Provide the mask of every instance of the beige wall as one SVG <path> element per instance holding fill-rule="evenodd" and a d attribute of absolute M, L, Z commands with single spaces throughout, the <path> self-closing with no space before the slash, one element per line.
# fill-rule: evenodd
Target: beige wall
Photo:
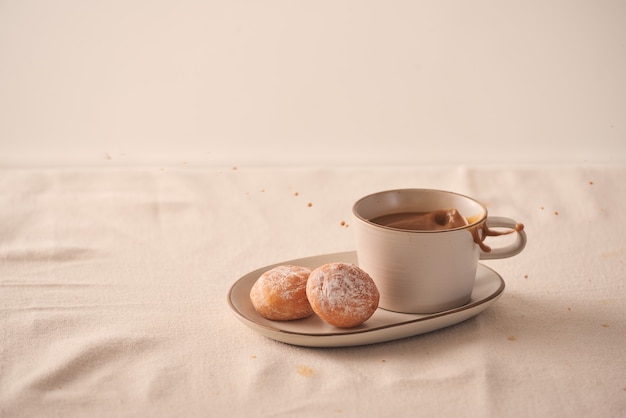
<path fill-rule="evenodd" d="M 292 1 L 178 1 L 0 0 L 0 165 L 80 164 L 95 165 L 143 163 L 170 164 L 388 164 L 530 162 L 626 162 L 626 1 Z"/>

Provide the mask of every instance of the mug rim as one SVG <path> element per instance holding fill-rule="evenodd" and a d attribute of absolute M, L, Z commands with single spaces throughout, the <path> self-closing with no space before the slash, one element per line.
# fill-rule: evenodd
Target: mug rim
<path fill-rule="evenodd" d="M 352 212 L 355 217 L 366 225 L 391 231 L 420 234 L 421 233 L 443 233 L 463 230 L 475 227 L 486 221 L 488 215 L 488 211 L 484 204 L 469 196 L 456 192 L 441 189 L 419 188 L 400 188 L 398 189 L 393 189 L 385 190 L 369 194 L 358 199 L 352 206 Z M 377 224 L 362 216 L 358 213 L 357 208 L 365 199 L 371 198 L 380 195 L 398 192 L 433 192 L 454 195 L 471 201 L 478 205 L 482 210 L 481 216 L 476 220 L 460 227 L 440 230 L 414 230 L 390 227 L 388 226 Z"/>

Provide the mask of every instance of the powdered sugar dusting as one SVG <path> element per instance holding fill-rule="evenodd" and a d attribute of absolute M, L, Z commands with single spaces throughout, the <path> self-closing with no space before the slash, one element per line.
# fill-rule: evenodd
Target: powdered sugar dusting
<path fill-rule="evenodd" d="M 334 325 L 342 327 L 352 327 L 360 324 L 369 318 L 374 312 L 378 306 L 379 292 L 370 276 L 354 264 L 344 263 L 331 263 L 317 268 L 310 274 L 307 286 L 307 295 L 315 312 L 324 320 Z"/>
<path fill-rule="evenodd" d="M 311 315 L 313 312 L 306 296 L 306 283 L 311 270 L 305 267 L 286 265 L 280 265 L 262 274 L 252 287 L 250 294 L 251 300 L 256 310 L 263 316 L 269 319 L 278 320 L 289 320 L 302 318 Z"/>

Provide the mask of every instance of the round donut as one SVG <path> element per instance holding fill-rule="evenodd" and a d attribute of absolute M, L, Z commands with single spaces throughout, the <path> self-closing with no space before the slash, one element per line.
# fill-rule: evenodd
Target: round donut
<path fill-rule="evenodd" d="M 338 262 L 326 264 L 312 271 L 307 282 L 306 291 L 307 297 L 314 312 L 323 320 L 332 325 L 343 328 L 349 328 L 358 326 L 370 318 L 377 309 L 380 295 L 375 283 L 367 273 L 354 264 Z"/>
<path fill-rule="evenodd" d="M 303 267 L 290 265 L 281 265 L 264 272 L 256 281 L 250 291 L 250 299 L 256 311 L 265 318 L 272 320 L 284 321 L 304 318 L 312 315 L 313 311 L 306 295 L 306 285 L 311 269 Z"/>

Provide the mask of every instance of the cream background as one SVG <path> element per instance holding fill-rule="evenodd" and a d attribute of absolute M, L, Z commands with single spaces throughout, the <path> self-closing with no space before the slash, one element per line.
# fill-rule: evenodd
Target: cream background
<path fill-rule="evenodd" d="M 417 1 L 174 1 L 1 1 L 0 6 L 0 166 L 170 164 L 229 165 L 324 165 L 527 162 L 626 163 L 626 2 L 622 1 Z"/>
<path fill-rule="evenodd" d="M 626 1 L 275 1 L 186 1 L 0 0 L 0 417 L 319 417 L 415 416 L 470 417 L 626 417 L 626 235 Z M 372 192 L 408 186 L 457 191 L 482 201 L 493 216 L 507 216 L 524 223 L 529 245 L 515 258 L 484 261 L 502 276 L 507 286 L 501 298 L 485 312 L 457 325 L 421 336 L 361 347 L 314 349 L 291 346 L 263 337 L 239 322 L 225 301 L 231 285 L 248 272 L 281 261 L 355 249 L 350 207 L 356 199 Z"/>

